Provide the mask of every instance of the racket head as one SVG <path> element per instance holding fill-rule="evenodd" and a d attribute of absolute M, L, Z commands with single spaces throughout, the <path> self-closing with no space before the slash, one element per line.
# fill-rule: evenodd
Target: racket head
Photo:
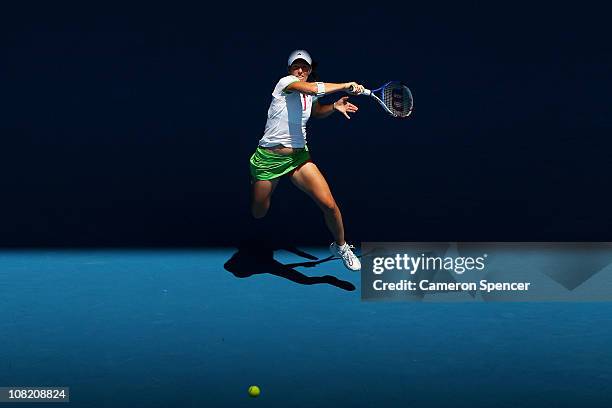
<path fill-rule="evenodd" d="M 399 81 L 390 81 L 379 88 L 380 98 L 387 110 L 392 116 L 400 118 L 407 118 L 412 112 L 414 104 L 413 97 L 411 92 L 407 85 Z"/>

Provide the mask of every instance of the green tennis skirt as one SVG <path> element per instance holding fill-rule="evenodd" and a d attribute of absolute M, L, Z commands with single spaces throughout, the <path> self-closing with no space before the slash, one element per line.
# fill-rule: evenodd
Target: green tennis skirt
<path fill-rule="evenodd" d="M 251 176 L 254 181 L 263 180 L 271 180 L 279 177 L 291 172 L 310 160 L 310 155 L 307 148 L 300 150 L 289 155 L 283 155 L 258 147 L 250 159 L 250 172 Z"/>

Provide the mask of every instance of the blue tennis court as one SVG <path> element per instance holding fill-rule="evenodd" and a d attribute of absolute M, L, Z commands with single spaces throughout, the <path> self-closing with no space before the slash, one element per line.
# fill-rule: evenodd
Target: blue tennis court
<path fill-rule="evenodd" d="M 369 302 L 360 301 L 360 275 L 347 272 L 338 260 L 329 260 L 327 248 L 273 249 L 225 248 L 210 250 L 77 250 L 5 251 L 0 254 L 0 386 L 70 386 L 71 407 L 431 407 L 466 406 L 475 407 L 576 406 L 605 407 L 611 402 L 612 360 L 612 303 L 483 303 L 477 304 Z M 246 391 L 251 384 L 262 388 L 259 398 L 250 398 Z"/>

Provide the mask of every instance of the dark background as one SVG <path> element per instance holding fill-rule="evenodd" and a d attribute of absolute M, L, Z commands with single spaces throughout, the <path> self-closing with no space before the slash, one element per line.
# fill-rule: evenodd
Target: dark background
<path fill-rule="evenodd" d="M 580 241 L 610 240 L 611 215 L 609 194 L 611 133 L 612 56 L 603 10 L 520 7 L 516 5 L 486 9 L 482 4 L 426 11 L 370 6 L 357 12 L 331 10 L 272 13 L 255 6 L 213 11 L 203 4 L 197 8 L 127 7 L 119 9 L 37 7 L 6 10 L 2 17 L 0 78 L 1 186 L 1 246 L 197 246 L 234 245 L 250 228 L 248 159 L 262 134 L 273 86 L 286 72 L 286 57 L 295 48 L 306 48 L 318 63 L 321 80 L 332 82 L 358 81 L 373 89 L 389 79 L 404 80 L 414 92 L 415 112 L 409 120 L 394 120 L 371 101 L 353 96 L 361 110 L 348 122 L 340 114 L 308 125 L 311 154 L 327 178 L 344 215 L 349 241 Z M 276 238 L 303 244 L 327 244 L 330 238 L 317 207 L 285 179 L 275 194 L 267 223 Z"/>

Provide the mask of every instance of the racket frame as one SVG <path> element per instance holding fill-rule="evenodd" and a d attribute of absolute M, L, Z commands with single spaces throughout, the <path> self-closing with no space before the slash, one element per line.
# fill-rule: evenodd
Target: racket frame
<path fill-rule="evenodd" d="M 401 118 L 405 118 L 409 117 L 412 112 L 413 108 L 412 106 L 407 116 L 400 116 L 393 113 L 380 98 L 380 97 L 375 94 L 380 91 L 388 85 L 392 83 L 398 81 L 389 81 L 378 88 L 374 90 L 364 89 L 359 95 L 370 96 L 380 104 L 387 113 L 394 117 Z"/>

